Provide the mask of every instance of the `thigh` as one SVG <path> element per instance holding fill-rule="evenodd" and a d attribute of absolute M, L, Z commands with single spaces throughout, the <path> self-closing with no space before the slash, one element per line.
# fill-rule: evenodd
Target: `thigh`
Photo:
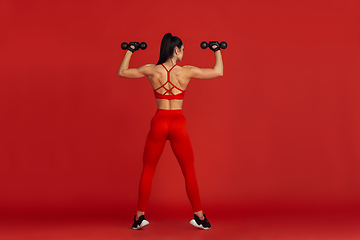
<path fill-rule="evenodd" d="M 186 174 L 186 172 L 189 168 L 192 169 L 194 161 L 194 156 L 192 147 L 189 135 L 186 128 L 186 121 L 185 117 L 181 116 L 181 117 L 174 118 L 169 127 L 169 138 L 171 145 L 173 151 L 182 169 L 184 174 Z"/>

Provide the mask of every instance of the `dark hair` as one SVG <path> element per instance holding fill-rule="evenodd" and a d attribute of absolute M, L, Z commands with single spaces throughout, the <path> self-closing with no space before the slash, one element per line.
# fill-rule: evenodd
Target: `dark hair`
<path fill-rule="evenodd" d="M 172 36 L 172 34 L 170 33 L 166 33 L 163 37 L 161 43 L 159 60 L 157 64 L 158 65 L 163 63 L 167 61 L 167 59 L 173 55 L 175 47 L 177 47 L 180 49 L 183 44 L 180 38 L 176 36 Z"/>

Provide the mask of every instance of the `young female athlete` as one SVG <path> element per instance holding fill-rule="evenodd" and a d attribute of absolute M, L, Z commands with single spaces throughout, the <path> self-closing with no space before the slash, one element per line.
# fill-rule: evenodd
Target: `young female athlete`
<path fill-rule="evenodd" d="M 213 68 L 204 69 L 191 66 L 180 66 L 176 65 L 176 61 L 181 61 L 184 53 L 184 46 L 180 38 L 167 33 L 162 39 L 159 60 L 157 64 L 149 64 L 136 68 L 129 68 L 129 62 L 132 55 L 139 48 L 138 44 L 131 42 L 119 68 L 118 76 L 125 78 L 141 78 L 146 76 L 149 80 L 153 88 L 158 108 L 155 115 L 151 121 L 151 127 L 148 134 L 143 155 L 143 169 L 139 189 L 137 212 L 134 219 L 133 229 L 140 229 L 150 223 L 144 217 L 146 206 L 150 196 L 152 181 L 158 161 L 164 148 L 166 140 L 169 140 L 173 151 L 178 161 L 185 179 L 186 191 L 194 212 L 194 218 L 190 222 L 191 225 L 203 229 L 209 229 L 211 226 L 202 210 L 194 166 L 194 158 L 193 151 L 186 128 L 186 120 L 183 114 L 182 107 L 185 92 L 191 78 L 204 79 L 210 79 L 219 77 L 223 75 L 223 65 L 219 42 L 209 42 L 210 49 L 215 52 L 215 64 Z"/>

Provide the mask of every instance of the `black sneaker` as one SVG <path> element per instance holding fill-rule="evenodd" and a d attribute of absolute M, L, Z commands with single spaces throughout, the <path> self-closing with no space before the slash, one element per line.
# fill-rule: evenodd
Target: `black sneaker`
<path fill-rule="evenodd" d="M 198 216 L 195 213 L 194 215 L 194 219 L 191 220 L 190 223 L 192 226 L 202 229 L 210 229 L 211 227 L 211 225 L 207 218 L 206 217 L 204 213 L 204 220 L 200 220 Z"/>
<path fill-rule="evenodd" d="M 133 229 L 137 230 L 142 228 L 148 225 L 150 223 L 145 219 L 144 215 L 140 216 L 138 220 L 136 222 L 136 214 L 134 217 L 134 222 L 132 226 L 132 230 Z"/>

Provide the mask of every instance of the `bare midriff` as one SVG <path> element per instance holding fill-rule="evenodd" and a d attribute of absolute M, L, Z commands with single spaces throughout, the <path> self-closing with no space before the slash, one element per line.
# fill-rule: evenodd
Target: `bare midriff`
<path fill-rule="evenodd" d="M 177 110 L 182 109 L 183 100 L 173 99 L 156 99 L 157 104 L 158 108 L 158 109 L 173 110 Z"/>

